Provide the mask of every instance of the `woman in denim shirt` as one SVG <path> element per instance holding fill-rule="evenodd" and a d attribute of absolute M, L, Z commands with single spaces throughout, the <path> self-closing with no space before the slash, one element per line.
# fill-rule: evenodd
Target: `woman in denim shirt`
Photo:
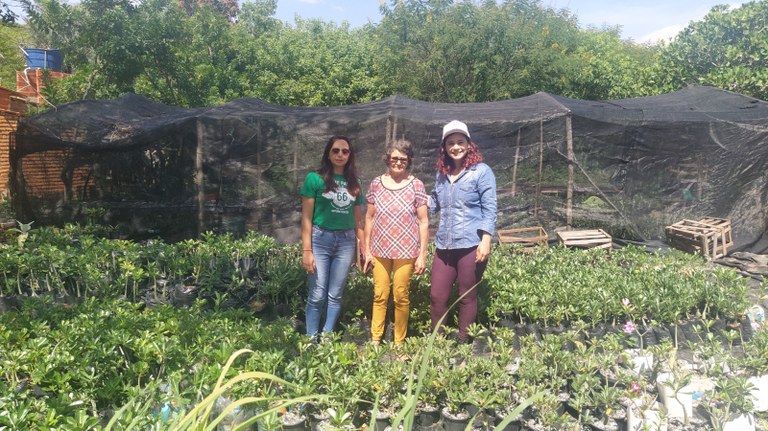
<path fill-rule="evenodd" d="M 468 341 L 467 328 L 477 318 L 477 292 L 491 249 L 491 239 L 495 229 L 497 206 L 495 177 L 489 166 L 482 162 L 482 157 L 476 145 L 471 139 L 467 126 L 462 122 L 454 120 L 444 126 L 440 153 L 437 163 L 437 173 L 435 187 L 429 199 L 430 213 L 439 213 L 439 224 L 436 239 L 436 253 L 432 264 L 431 283 L 431 317 L 433 330 L 437 325 L 439 320 L 447 313 L 449 296 L 454 284 L 458 280 L 458 292 L 460 297 L 459 322 L 459 341 Z"/>

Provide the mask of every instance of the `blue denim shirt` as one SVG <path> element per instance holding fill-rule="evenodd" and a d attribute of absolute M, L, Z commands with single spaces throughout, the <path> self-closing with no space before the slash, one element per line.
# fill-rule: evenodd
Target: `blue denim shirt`
<path fill-rule="evenodd" d="M 446 175 L 438 173 L 434 189 L 429 199 L 429 207 L 430 213 L 440 213 L 438 230 L 436 236 L 436 245 L 438 249 L 452 249 L 469 248 L 479 245 L 484 231 L 494 236 L 497 211 L 496 182 L 495 177 L 490 167 L 484 163 L 480 163 L 463 171 L 454 183 L 450 182 Z"/>

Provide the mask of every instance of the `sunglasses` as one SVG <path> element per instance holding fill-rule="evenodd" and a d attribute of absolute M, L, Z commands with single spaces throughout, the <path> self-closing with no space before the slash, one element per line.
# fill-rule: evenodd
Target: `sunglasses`
<path fill-rule="evenodd" d="M 332 147 L 331 151 L 333 154 L 337 154 L 341 153 L 344 155 L 349 155 L 350 151 L 349 149 L 333 148 Z"/>
<path fill-rule="evenodd" d="M 408 162 L 408 158 L 394 157 L 390 157 L 389 161 L 393 164 L 400 163 L 407 164 Z"/>

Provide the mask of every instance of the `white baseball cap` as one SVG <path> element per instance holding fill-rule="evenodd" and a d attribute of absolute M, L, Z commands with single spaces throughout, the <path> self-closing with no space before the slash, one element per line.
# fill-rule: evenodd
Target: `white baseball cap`
<path fill-rule="evenodd" d="M 453 120 L 447 124 L 443 127 L 442 138 L 441 142 L 445 140 L 446 137 L 454 133 L 460 133 L 464 135 L 468 138 L 471 138 L 466 124 L 462 122 L 457 120 Z"/>

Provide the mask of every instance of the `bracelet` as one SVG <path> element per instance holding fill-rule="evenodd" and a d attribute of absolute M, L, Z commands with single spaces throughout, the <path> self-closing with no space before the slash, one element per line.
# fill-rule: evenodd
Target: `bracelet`
<path fill-rule="evenodd" d="M 301 251 L 312 251 L 312 249 L 304 249 Z"/>

